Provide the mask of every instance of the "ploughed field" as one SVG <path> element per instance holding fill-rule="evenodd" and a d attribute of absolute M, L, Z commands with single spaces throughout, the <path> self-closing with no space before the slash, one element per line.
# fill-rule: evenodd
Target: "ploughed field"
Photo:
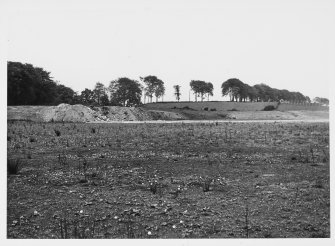
<path fill-rule="evenodd" d="M 148 124 L 107 124 L 9 122 L 7 141 L 8 162 L 10 166 L 19 164 L 18 175 L 7 174 L 7 238 L 203 238 L 330 237 L 329 141 L 329 123 L 239 123 L 235 122 Z"/>

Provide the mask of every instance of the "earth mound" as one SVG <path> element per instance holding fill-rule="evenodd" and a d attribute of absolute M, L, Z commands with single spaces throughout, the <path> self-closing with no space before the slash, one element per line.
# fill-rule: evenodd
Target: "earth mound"
<path fill-rule="evenodd" d="M 144 109 L 136 107 L 121 107 L 117 106 L 93 107 L 89 107 L 79 104 L 75 105 L 63 104 L 56 106 L 7 106 L 7 120 L 24 120 L 42 122 L 101 122 L 124 121 L 135 121 L 158 120 L 175 120 L 186 119 L 183 115 L 176 113 L 157 111 L 144 110 Z"/>
<path fill-rule="evenodd" d="M 41 109 L 39 113 L 44 122 L 48 122 L 53 121 L 58 122 L 62 121 L 67 122 L 82 122 L 99 121 L 103 121 L 107 118 L 100 115 L 96 112 L 90 108 L 79 104 L 75 105 L 64 104 L 60 104 L 60 105 L 53 107 L 46 107 Z"/>

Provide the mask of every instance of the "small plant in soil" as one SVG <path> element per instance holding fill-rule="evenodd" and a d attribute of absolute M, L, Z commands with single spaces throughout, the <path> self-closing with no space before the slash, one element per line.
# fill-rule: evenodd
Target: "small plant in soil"
<path fill-rule="evenodd" d="M 245 225 L 246 237 L 249 238 L 249 207 L 247 203 L 245 210 Z"/>
<path fill-rule="evenodd" d="M 207 192 L 210 191 L 210 187 L 213 180 L 213 178 L 207 177 L 204 179 L 201 178 L 203 182 L 203 192 Z"/>
<path fill-rule="evenodd" d="M 311 145 L 310 150 L 310 151 L 312 158 L 312 162 L 314 166 L 315 163 L 315 157 L 313 148 Z"/>
<path fill-rule="evenodd" d="M 55 129 L 54 131 L 57 137 L 58 137 L 62 134 L 61 133 L 59 130 Z"/>
<path fill-rule="evenodd" d="M 313 187 L 321 189 L 325 188 L 324 187 L 322 180 L 318 180 L 320 179 L 316 180 L 314 185 L 313 186 Z"/>
<path fill-rule="evenodd" d="M 35 137 L 30 137 L 29 140 L 31 143 L 36 142 L 37 141 Z"/>
<path fill-rule="evenodd" d="M 158 193 L 157 192 L 158 184 L 157 180 L 153 180 L 151 181 L 150 181 L 149 185 L 150 191 L 154 194 Z"/>
<path fill-rule="evenodd" d="M 67 165 L 67 158 L 65 154 L 63 153 L 64 154 L 59 154 L 58 157 L 58 161 L 60 166 L 63 167 Z"/>
<path fill-rule="evenodd" d="M 172 190 L 168 193 L 171 194 L 173 199 L 176 199 L 181 192 L 182 190 L 180 185 L 179 184 L 177 188 L 178 189 Z"/>

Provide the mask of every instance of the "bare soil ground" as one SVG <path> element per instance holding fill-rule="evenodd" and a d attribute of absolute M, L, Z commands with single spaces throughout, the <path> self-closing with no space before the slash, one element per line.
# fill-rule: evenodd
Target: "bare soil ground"
<path fill-rule="evenodd" d="M 7 238 L 247 238 L 273 238 L 330 237 L 329 141 L 329 123 L 238 123 L 230 122 L 175 124 L 109 124 L 53 123 L 8 121 L 7 152 L 9 162 L 20 162 L 19 175 L 7 175 Z"/>

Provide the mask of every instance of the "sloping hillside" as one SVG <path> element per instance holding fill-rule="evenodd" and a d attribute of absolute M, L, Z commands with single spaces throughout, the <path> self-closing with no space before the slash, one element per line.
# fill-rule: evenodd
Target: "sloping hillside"
<path fill-rule="evenodd" d="M 270 105 L 277 106 L 278 102 L 223 102 L 219 101 L 217 102 L 213 101 L 205 102 L 167 102 L 149 103 L 142 106 L 147 109 L 154 110 L 165 110 L 184 109 L 188 109 L 200 111 L 203 110 L 208 109 L 208 111 L 214 110 L 217 111 L 229 111 L 233 110 L 242 111 L 256 111 L 263 110 L 265 106 Z"/>
<path fill-rule="evenodd" d="M 79 104 L 75 105 L 61 104 L 57 106 L 7 106 L 7 120 L 24 120 L 40 122 L 103 122 L 126 121 L 133 121 L 180 120 L 292 120 L 325 119 L 329 119 L 329 112 L 324 110 L 320 111 L 310 110 L 298 110 L 284 111 L 276 110 L 272 111 L 252 110 L 252 106 L 249 111 L 245 110 L 213 110 L 214 108 L 196 110 L 187 106 L 183 108 L 177 107 L 174 109 L 167 109 L 163 108 L 159 110 L 153 110 L 146 107 L 119 107 L 115 106 L 103 107 L 87 107 Z M 238 107 L 242 107 L 240 104 Z"/>
<path fill-rule="evenodd" d="M 75 105 L 61 104 L 57 106 L 7 106 L 7 120 L 25 120 L 41 122 L 100 122 L 123 121 L 133 121 L 156 120 L 175 120 L 188 119 L 181 114 L 168 112 L 145 110 L 141 108 L 129 107 L 116 107 L 112 106 L 108 107 L 95 107 L 91 108 L 79 104 Z"/>
<path fill-rule="evenodd" d="M 328 111 L 329 108 L 319 104 L 307 103 L 300 103 L 302 104 L 294 103 L 282 103 L 278 104 L 277 102 L 243 102 L 213 101 L 205 102 L 167 102 L 149 103 L 144 105 L 143 107 L 150 110 L 164 110 L 168 111 L 182 109 L 187 109 L 200 111 L 203 110 L 208 109 L 208 111 L 214 110 L 217 111 L 261 111 L 267 106 L 271 105 L 275 107 L 280 111 L 296 111 L 300 110 L 317 111 Z"/>
<path fill-rule="evenodd" d="M 329 119 L 329 108 L 315 104 L 279 104 L 276 102 L 179 102 L 181 103 L 173 102 L 161 102 L 159 103 L 153 103 L 145 104 L 143 107 L 148 110 L 158 110 L 173 113 L 178 113 L 183 115 L 190 120 L 265 120 L 302 120 Z M 273 106 L 277 110 L 268 111 L 264 111 L 265 106 Z"/>

